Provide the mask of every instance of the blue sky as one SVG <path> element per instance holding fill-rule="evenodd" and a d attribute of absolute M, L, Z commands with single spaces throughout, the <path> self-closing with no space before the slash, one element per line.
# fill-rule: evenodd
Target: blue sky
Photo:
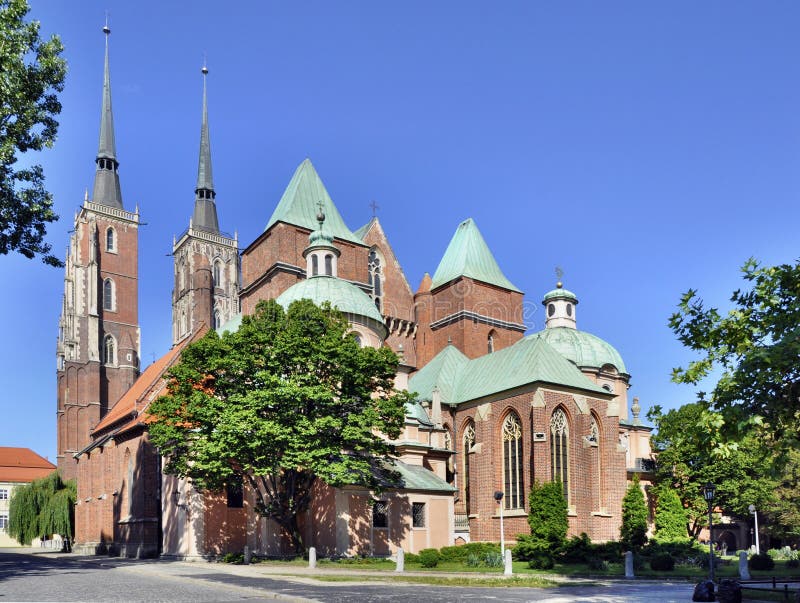
<path fill-rule="evenodd" d="M 724 306 L 731 291 L 741 285 L 738 267 L 751 255 L 766 263 L 792 262 L 799 256 L 796 230 L 800 213 L 800 38 L 796 35 L 800 6 L 793 2 L 323 2 L 55 2 L 35 0 L 31 10 L 44 32 L 61 34 L 69 67 L 57 145 L 40 156 L 61 220 L 50 228 L 48 239 L 63 256 L 74 213 L 93 182 L 101 100 L 104 14 L 109 11 L 113 102 L 123 198 L 127 210 L 140 206 L 140 318 L 144 364 L 166 352 L 171 342 L 172 237 L 186 229 L 193 205 L 199 137 L 203 55 L 207 56 L 212 151 L 220 226 L 247 244 L 262 231 L 298 163 L 310 156 L 349 227 L 355 229 L 369 220 L 372 200 L 413 290 L 425 271 L 433 272 L 460 220 L 473 217 L 507 277 L 526 293 L 531 331 L 543 327 L 540 298 L 555 285 L 555 266 L 563 267 L 565 286 L 579 295 L 578 326 L 611 342 L 620 351 L 632 375 L 630 397 L 670 407 L 692 400 L 694 388 L 671 385 L 670 369 L 690 359 L 666 325 L 682 292 L 694 286 L 712 303 Z M 14 255 L 0 258 L 6 288 L 0 302 L 7 342 L 0 350 L 3 389 L 1 445 L 24 446 L 55 459 L 55 346 L 64 272 Z"/>

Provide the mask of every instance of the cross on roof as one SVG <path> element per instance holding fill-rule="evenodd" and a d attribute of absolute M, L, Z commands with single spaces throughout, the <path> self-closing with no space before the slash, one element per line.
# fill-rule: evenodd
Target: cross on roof
<path fill-rule="evenodd" d="M 372 200 L 369 205 L 369 206 L 372 210 L 373 217 L 376 217 L 376 211 L 381 207 L 373 200 Z"/>

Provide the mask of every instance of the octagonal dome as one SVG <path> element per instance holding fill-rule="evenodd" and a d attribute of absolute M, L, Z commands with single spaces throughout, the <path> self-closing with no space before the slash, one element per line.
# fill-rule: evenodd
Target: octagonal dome
<path fill-rule="evenodd" d="M 580 368 L 586 367 L 599 369 L 607 365 L 613 366 L 620 374 L 628 374 L 621 356 L 617 350 L 609 343 L 592 334 L 569 327 L 550 327 L 536 334 L 541 337 L 564 357 L 572 361 Z"/>

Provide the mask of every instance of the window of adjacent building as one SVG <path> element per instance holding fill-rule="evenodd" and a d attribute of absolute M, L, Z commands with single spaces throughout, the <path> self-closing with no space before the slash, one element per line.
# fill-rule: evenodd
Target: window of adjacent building
<path fill-rule="evenodd" d="M 553 479 L 561 481 L 565 498 L 569 503 L 569 475 L 568 464 L 569 460 L 568 447 L 568 441 L 569 431 L 567 419 L 565 412 L 559 408 L 552 415 L 550 424 L 551 434 L 551 469 Z"/>
<path fill-rule="evenodd" d="M 412 524 L 414 528 L 422 528 L 426 527 L 426 503 L 416 502 L 412 504 Z"/>
<path fill-rule="evenodd" d="M 107 335 L 104 340 L 104 363 L 108 365 L 116 365 L 116 346 L 115 341 L 113 336 Z"/>
<path fill-rule="evenodd" d="M 375 304 L 379 311 L 382 311 L 382 281 L 383 277 L 382 272 L 382 263 L 381 258 L 376 248 L 370 250 L 368 258 L 368 284 L 371 285 L 373 290 L 372 295 Z"/>
<path fill-rule="evenodd" d="M 7 532 L 9 519 L 7 514 L 0 514 L 0 532 Z"/>
<path fill-rule="evenodd" d="M 503 422 L 502 431 L 504 503 L 506 509 L 517 509 L 523 507 L 522 449 L 522 432 L 521 423 L 517 415 L 511 411 Z"/>
<path fill-rule="evenodd" d="M 227 506 L 229 508 L 243 508 L 243 483 L 241 478 L 226 484 Z"/>
<path fill-rule="evenodd" d="M 470 420 L 465 427 L 462 440 L 463 448 L 463 461 L 462 466 L 463 476 L 462 480 L 463 484 L 462 489 L 467 514 L 470 514 L 470 452 L 475 445 L 475 432 L 474 425 Z"/>
<path fill-rule="evenodd" d="M 373 501 L 372 518 L 372 525 L 376 528 L 388 528 L 388 501 Z"/>
<path fill-rule="evenodd" d="M 103 287 L 103 309 L 111 311 L 115 310 L 115 288 L 113 280 L 109 278 L 104 280 Z"/>
<path fill-rule="evenodd" d="M 116 238 L 114 229 L 110 226 L 106 231 L 106 250 L 112 252 L 116 252 Z"/>
<path fill-rule="evenodd" d="M 312 270 L 312 276 L 314 276 L 318 275 L 319 271 L 318 262 L 318 258 L 316 254 L 313 254 L 311 258 Z"/>
<path fill-rule="evenodd" d="M 9 496 L 9 490 L 7 489 L 2 488 L 1 490 L 0 488 L 0 500 L 8 500 Z"/>

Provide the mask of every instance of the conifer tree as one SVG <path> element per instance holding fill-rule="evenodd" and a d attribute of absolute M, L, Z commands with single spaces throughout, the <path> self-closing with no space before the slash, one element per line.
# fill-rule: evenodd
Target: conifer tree
<path fill-rule="evenodd" d="M 30 545 L 33 539 L 47 537 L 57 534 L 71 539 L 74 534 L 74 507 L 76 499 L 76 484 L 74 480 L 64 482 L 57 470 L 49 475 L 22 486 L 16 487 L 10 501 L 8 534 L 22 545 Z"/>
<path fill-rule="evenodd" d="M 530 490 L 528 522 L 530 526 L 533 540 L 541 543 L 542 547 L 557 549 L 564 544 L 568 528 L 568 509 L 561 481 L 543 483 L 535 482 Z"/>
<path fill-rule="evenodd" d="M 687 513 L 676 491 L 668 487 L 659 492 L 655 516 L 655 539 L 659 542 L 669 543 L 674 542 L 684 542 L 688 541 L 687 518 Z"/>
<path fill-rule="evenodd" d="M 636 475 L 628 488 L 622 502 L 622 523 L 620 533 L 620 539 L 626 550 L 637 550 L 643 547 L 647 541 L 647 529 L 648 511 L 638 477 Z"/>

